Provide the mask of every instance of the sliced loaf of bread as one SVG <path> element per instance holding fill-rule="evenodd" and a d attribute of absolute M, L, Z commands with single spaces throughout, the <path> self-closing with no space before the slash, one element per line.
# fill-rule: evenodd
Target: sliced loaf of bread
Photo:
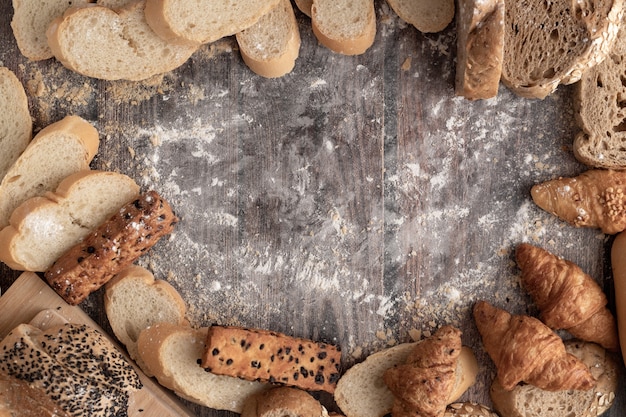
<path fill-rule="evenodd" d="M 234 377 L 218 375 L 206 371 L 199 365 L 204 351 L 208 328 L 194 329 L 188 326 L 181 326 L 168 323 L 160 323 L 147 328 L 140 333 L 137 344 L 139 356 L 151 374 L 155 376 L 161 385 L 172 390 L 181 397 L 195 403 L 211 408 L 241 413 L 246 400 L 249 396 L 271 388 L 270 384 L 253 381 L 247 381 Z"/>
<path fill-rule="evenodd" d="M 320 43 L 335 52 L 347 55 L 358 55 L 363 53 L 373 44 L 376 33 L 376 17 L 373 0 L 313 0 L 311 11 L 312 27 L 314 34 Z"/>
<path fill-rule="evenodd" d="M 278 4 L 279 0 L 251 0 L 229 1 L 191 2 L 187 0 L 147 0 L 145 12 L 147 21 L 151 28 L 163 39 L 169 42 L 184 44 L 198 45 L 212 42 L 227 36 L 233 35 L 251 26 Z"/>
<path fill-rule="evenodd" d="M 182 326 L 188 323 L 185 318 L 186 304 L 174 287 L 164 280 L 156 280 L 154 276 L 149 270 L 137 265 L 131 265 L 114 276 L 105 286 L 104 306 L 109 323 L 116 337 L 126 348 L 130 356 L 148 376 L 152 376 L 138 354 L 137 342 L 140 332 L 154 324 L 166 322 Z"/>
<path fill-rule="evenodd" d="M 298 26 L 290 0 L 282 0 L 274 8 L 262 17 L 252 26 L 237 34 L 236 38 L 243 60 L 250 69 L 259 75 L 270 78 L 280 77 L 292 71 L 299 53 L 301 40 Z"/>
<path fill-rule="evenodd" d="M 459 0 L 457 20 L 457 55 L 455 89 L 456 94 L 471 100 L 492 98 L 497 95 L 501 77 L 504 42 L 504 32 L 505 0 Z"/>
<path fill-rule="evenodd" d="M 603 61 L 615 43 L 623 11 L 623 0 L 555 1 L 532 0 L 506 2 L 505 41 L 502 81 L 514 92 L 523 97 L 543 99 L 557 88 L 559 84 L 569 84 L 579 80 L 583 72 Z"/>
<path fill-rule="evenodd" d="M 15 208 L 28 199 L 56 189 L 62 180 L 70 174 L 89 168 L 90 163 L 97 151 L 99 144 L 98 132 L 90 123 L 77 116 L 68 116 L 63 119 L 48 126 L 40 131 L 33 139 L 24 151 L 11 167 L 0 184 L 0 228 L 6 227 L 9 223 L 9 218 Z"/>
<path fill-rule="evenodd" d="M 123 205 L 137 197 L 139 193 L 139 186 L 128 176 L 113 172 L 84 170 L 68 176 L 60 184 L 54 193 L 49 192 L 44 195 L 30 198 L 16 208 L 10 218 L 10 225 L 0 230 L 0 260 L 15 270 L 44 272 L 66 251 L 80 241 L 90 232 L 119 210 Z"/>
<path fill-rule="evenodd" d="M 32 121 L 28 107 L 28 100 L 22 84 L 12 71 L 4 67 L 0 67 L 0 148 L 2 151 L 0 154 L 0 182 L 2 180 L 10 168 L 15 162 L 30 142 L 32 135 Z"/>
<path fill-rule="evenodd" d="M 454 0 L 386 0 L 389 5 L 401 19 L 410 24 L 422 32 L 429 33 L 440 32 L 450 24 L 454 18 L 455 12 L 455 4 Z"/>
<path fill-rule="evenodd" d="M 147 24 L 144 12 L 145 1 L 139 0 L 115 10 L 96 5 L 69 8 L 63 15 L 52 22 L 46 32 L 48 43 L 55 57 L 67 68 L 89 77 L 108 80 L 127 80 L 136 81 L 146 79 L 152 76 L 170 71 L 182 65 L 195 51 L 198 47 L 187 45 L 174 45 L 162 39 L 153 32 Z"/>

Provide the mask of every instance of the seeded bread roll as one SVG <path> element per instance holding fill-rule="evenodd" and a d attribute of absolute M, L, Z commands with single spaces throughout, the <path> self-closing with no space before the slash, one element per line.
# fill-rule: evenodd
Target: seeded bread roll
<path fill-rule="evenodd" d="M 294 338 L 280 333 L 263 330 L 235 327 L 213 326 L 208 331 L 205 350 L 202 359 L 202 367 L 215 374 L 235 376 L 249 380 L 256 380 L 298 387 L 307 390 L 333 392 L 340 375 L 341 354 L 338 348 L 332 345 L 299 338 Z"/>
<path fill-rule="evenodd" d="M 307 392 L 296 388 L 288 387 L 277 387 L 251 396 L 247 398 L 241 415 L 243 417 L 328 417 L 327 410 L 322 406 L 320 402 Z"/>
<path fill-rule="evenodd" d="M 45 273 L 46 280 L 65 301 L 72 305 L 79 304 L 92 292 L 98 289 L 120 271 L 131 264 L 154 245 L 162 236 L 171 233 L 178 219 L 167 202 L 154 191 L 149 191 L 123 207 L 109 219 L 84 238 L 84 240 L 64 253 Z"/>
<path fill-rule="evenodd" d="M 70 417 L 65 411 L 45 394 L 43 390 L 32 386 L 28 382 L 0 373 L 0 417 Z"/>
<path fill-rule="evenodd" d="M 449 405 L 444 413 L 443 417 L 499 417 L 498 414 L 481 404 L 474 403 L 470 402 L 464 402 L 460 403 L 454 403 Z"/>
<path fill-rule="evenodd" d="M 387 0 L 387 2 L 400 18 L 406 22 L 412 25 L 420 31 L 426 33 L 430 33 L 439 32 L 446 28 L 453 20 L 455 13 L 455 4 L 454 0 Z"/>

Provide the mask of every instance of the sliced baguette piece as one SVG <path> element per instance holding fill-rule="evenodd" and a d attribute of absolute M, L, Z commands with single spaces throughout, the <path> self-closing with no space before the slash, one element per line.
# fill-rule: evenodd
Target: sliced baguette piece
<path fill-rule="evenodd" d="M 0 184 L 0 228 L 6 227 L 9 223 L 9 219 L 14 209 L 28 199 L 56 189 L 64 178 L 73 173 L 88 169 L 89 165 L 96 153 L 99 145 L 98 131 L 88 122 L 77 116 L 72 115 L 50 125 L 40 131 L 33 139 L 11 167 Z"/>
<path fill-rule="evenodd" d="M 113 332 L 117 338 L 126 348 L 130 356 L 148 376 L 152 376 L 138 354 L 137 340 L 141 331 L 157 323 L 166 322 L 181 326 L 188 324 L 185 317 L 186 305 L 183 299 L 173 286 L 164 280 L 157 280 L 149 270 L 137 265 L 131 265 L 114 276 L 105 286 L 104 305 L 108 320 Z"/>
<path fill-rule="evenodd" d="M 307 16 L 311 18 L 311 10 L 313 2 L 313 0 L 295 0 L 295 3 L 298 9 Z"/>
<path fill-rule="evenodd" d="M 504 32 L 505 0 L 460 0 L 458 9 L 457 22 L 457 55 L 455 89 L 456 94 L 471 100 L 492 98 L 497 95 L 501 77 L 504 42 Z"/>
<path fill-rule="evenodd" d="M 608 410 L 614 402 L 617 391 L 619 368 L 618 362 L 600 346 L 593 343 L 571 340 L 565 342 L 566 350 L 583 361 L 589 368 L 597 382 L 596 386 L 590 390 L 545 391 L 528 384 L 517 385 L 512 391 L 507 391 L 495 380 L 491 387 L 490 395 L 496 411 L 503 417 L 561 417 L 565 415 L 573 417 L 595 417 L 599 416 Z"/>
<path fill-rule="evenodd" d="M 454 19 L 455 11 L 455 4 L 454 0 L 386 0 L 389 5 L 401 19 L 417 28 L 420 32 L 429 33 L 439 32 L 446 28 Z"/>
<path fill-rule="evenodd" d="M 238 378 L 218 375 L 205 371 L 199 364 L 204 351 L 204 345 L 208 330 L 207 328 L 195 329 L 170 323 L 160 323 L 147 328 L 140 333 L 137 343 L 139 356 L 151 374 L 155 376 L 161 385 L 172 390 L 179 396 L 187 400 L 210 408 L 241 413 L 246 399 L 252 395 L 271 388 L 271 385 L 255 381 L 246 381 Z"/>
<path fill-rule="evenodd" d="M 292 71 L 299 53 L 301 40 L 298 26 L 290 0 L 281 0 L 275 7 L 262 17 L 252 26 L 236 34 L 236 38 L 242 58 L 248 67 L 255 73 L 265 77 L 272 78 L 280 77 Z"/>
<path fill-rule="evenodd" d="M 261 392 L 250 396 L 246 400 L 241 415 L 243 417 L 328 417 L 328 412 L 322 404 L 309 393 L 303 390 L 291 387 L 279 386 Z"/>
<path fill-rule="evenodd" d="M 311 11 L 312 27 L 314 34 L 320 43 L 335 52 L 347 55 L 358 55 L 363 53 L 373 44 L 376 33 L 376 17 L 373 0 L 313 0 Z"/>
<path fill-rule="evenodd" d="M 227 36 L 233 35 L 253 25 L 264 15 L 277 5 L 280 0 L 256 0 L 222 1 L 211 0 L 202 2 L 199 8 L 199 3 L 186 0 L 147 0 L 145 12 L 147 21 L 151 28 L 163 39 L 167 41 L 184 45 L 198 45 L 213 42 Z"/>
<path fill-rule="evenodd" d="M 415 343 L 404 343 L 380 351 L 369 356 L 362 362 L 353 366 L 340 378 L 334 393 L 334 398 L 337 404 L 346 417 L 382 417 L 391 412 L 394 401 L 393 395 L 383 381 L 383 375 L 386 370 L 394 366 L 404 363 L 417 342 Z M 457 367 L 457 382 L 456 387 L 450 397 L 449 402 L 453 403 L 475 382 L 475 378 L 478 372 L 478 364 L 472 350 L 464 346 L 459 357 Z"/>
<path fill-rule="evenodd" d="M 513 92 L 523 97 L 543 99 L 557 88 L 559 84 L 570 84 L 579 80 L 585 71 L 603 61 L 615 43 L 623 12 L 623 0 L 556 1 L 531 0 L 506 2 L 505 44 L 502 80 Z"/>
<path fill-rule="evenodd" d="M 155 75 L 171 71 L 180 66 L 196 51 L 197 46 L 181 45 L 174 45 L 162 39 L 151 30 L 146 21 L 144 13 L 145 1 L 139 0 L 115 10 L 97 5 L 69 8 L 63 15 L 52 22 L 46 32 L 48 43 L 55 57 L 66 67 L 85 76 L 107 80 L 125 80 L 136 81 L 143 80 Z"/>
<path fill-rule="evenodd" d="M 43 272 L 47 270 L 57 258 L 70 248 L 79 242 L 89 233 L 116 212 L 125 204 L 139 196 L 139 186 L 128 176 L 113 172 L 84 170 L 68 176 L 60 184 L 54 193 L 49 192 L 42 196 L 37 196 L 29 199 L 16 208 L 10 218 L 10 225 L 0 230 L 0 260 L 15 270 Z"/>
<path fill-rule="evenodd" d="M 2 180 L 10 168 L 15 162 L 30 142 L 32 137 L 32 121 L 28 107 L 28 99 L 22 84 L 12 71 L 5 67 L 0 67 L 0 148 L 2 151 L 0 154 L 0 182 Z"/>

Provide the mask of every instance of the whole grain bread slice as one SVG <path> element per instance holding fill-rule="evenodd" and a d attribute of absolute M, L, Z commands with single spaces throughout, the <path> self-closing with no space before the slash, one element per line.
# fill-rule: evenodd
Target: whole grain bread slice
<path fill-rule="evenodd" d="M 72 173 L 88 169 L 90 163 L 97 151 L 99 144 L 98 132 L 89 122 L 77 116 L 72 115 L 50 125 L 40 131 L 33 139 L 24 151 L 11 167 L 0 184 L 0 228 L 6 227 L 9 223 L 9 218 L 15 208 L 28 199 L 56 189 L 62 180 Z"/>
<path fill-rule="evenodd" d="M 89 77 L 107 80 L 124 80 L 137 81 L 170 71 L 182 65 L 196 51 L 197 47 L 188 45 L 175 45 L 162 39 L 148 26 L 144 12 L 145 1 L 139 0 L 115 10 L 97 5 L 91 5 L 87 7 L 73 7 L 66 10 L 63 15 L 52 22 L 46 32 L 48 43 L 54 55 L 65 67 Z M 93 22 L 99 22 L 96 26 Z"/>
<path fill-rule="evenodd" d="M 623 11 L 623 0 L 553 1 L 530 0 L 506 2 L 504 61 L 501 80 L 514 92 L 523 97 L 543 99 L 550 94 L 561 84 L 570 84 L 579 80 L 585 71 L 603 61 L 615 43 Z"/>
<path fill-rule="evenodd" d="M 2 180 L 10 168 L 15 162 L 30 142 L 32 137 L 32 120 L 29 112 L 27 96 L 21 83 L 12 71 L 5 67 L 0 67 L 0 150 L 0 182 Z"/>
<path fill-rule="evenodd" d="M 386 0 L 389 5 L 401 19 L 417 28 L 420 32 L 430 33 L 439 32 L 446 28 L 454 19 L 455 11 L 455 4 L 454 0 Z"/>
<path fill-rule="evenodd" d="M 299 53 L 301 40 L 298 26 L 290 0 L 281 0 L 275 7 L 263 16 L 252 26 L 238 33 L 236 37 L 240 52 L 244 61 L 251 70 L 262 76 L 270 78 L 280 77 L 292 71 Z"/>

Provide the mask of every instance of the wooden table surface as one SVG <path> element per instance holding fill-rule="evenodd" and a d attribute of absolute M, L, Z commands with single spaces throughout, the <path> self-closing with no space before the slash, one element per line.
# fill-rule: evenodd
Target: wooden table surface
<path fill-rule="evenodd" d="M 441 33 L 424 35 L 401 21 L 383 1 L 377 1 L 378 29 L 374 45 L 362 56 L 340 56 L 319 45 L 312 33 L 309 18 L 297 13 L 303 44 L 293 73 L 278 79 L 265 79 L 252 73 L 242 62 L 233 37 L 203 47 L 176 71 L 142 82 L 112 82 L 90 79 L 64 69 L 55 59 L 31 63 L 19 53 L 10 27 L 11 1 L 0 1 L 0 64 L 12 69 L 25 85 L 36 131 L 72 113 L 91 121 L 100 132 L 101 144 L 92 168 L 118 171 L 133 177 L 144 190 L 155 189 L 168 199 L 182 220 L 174 233 L 137 262 L 175 285 L 189 305 L 189 318 L 194 325 L 233 324 L 264 328 L 341 345 L 345 368 L 362 360 L 370 352 L 427 335 L 446 323 L 463 329 L 463 343 L 474 348 L 481 367 L 478 383 L 462 398 L 488 404 L 487 388 L 494 375 L 493 365 L 484 352 L 469 310 L 476 300 L 485 299 L 514 313 L 536 314 L 536 309 L 519 286 L 519 272 L 513 259 L 513 247 L 526 240 L 575 262 L 602 284 L 611 299 L 610 238 L 597 230 L 573 228 L 535 207 L 528 193 L 533 184 L 559 176 L 575 175 L 587 169 L 572 156 L 572 141 L 576 132 L 571 87 L 562 87 L 544 101 L 519 98 L 502 86 L 496 99 L 473 102 L 454 96 L 455 32 L 453 25 Z M 95 293 L 80 306 L 107 330 L 101 291 Z M 608 416 L 626 415 L 623 375 L 620 393 Z M 4 293 L 18 274 L 1 265 L 0 284 Z M 198 416 L 222 416 L 230 414 L 193 406 Z"/>

